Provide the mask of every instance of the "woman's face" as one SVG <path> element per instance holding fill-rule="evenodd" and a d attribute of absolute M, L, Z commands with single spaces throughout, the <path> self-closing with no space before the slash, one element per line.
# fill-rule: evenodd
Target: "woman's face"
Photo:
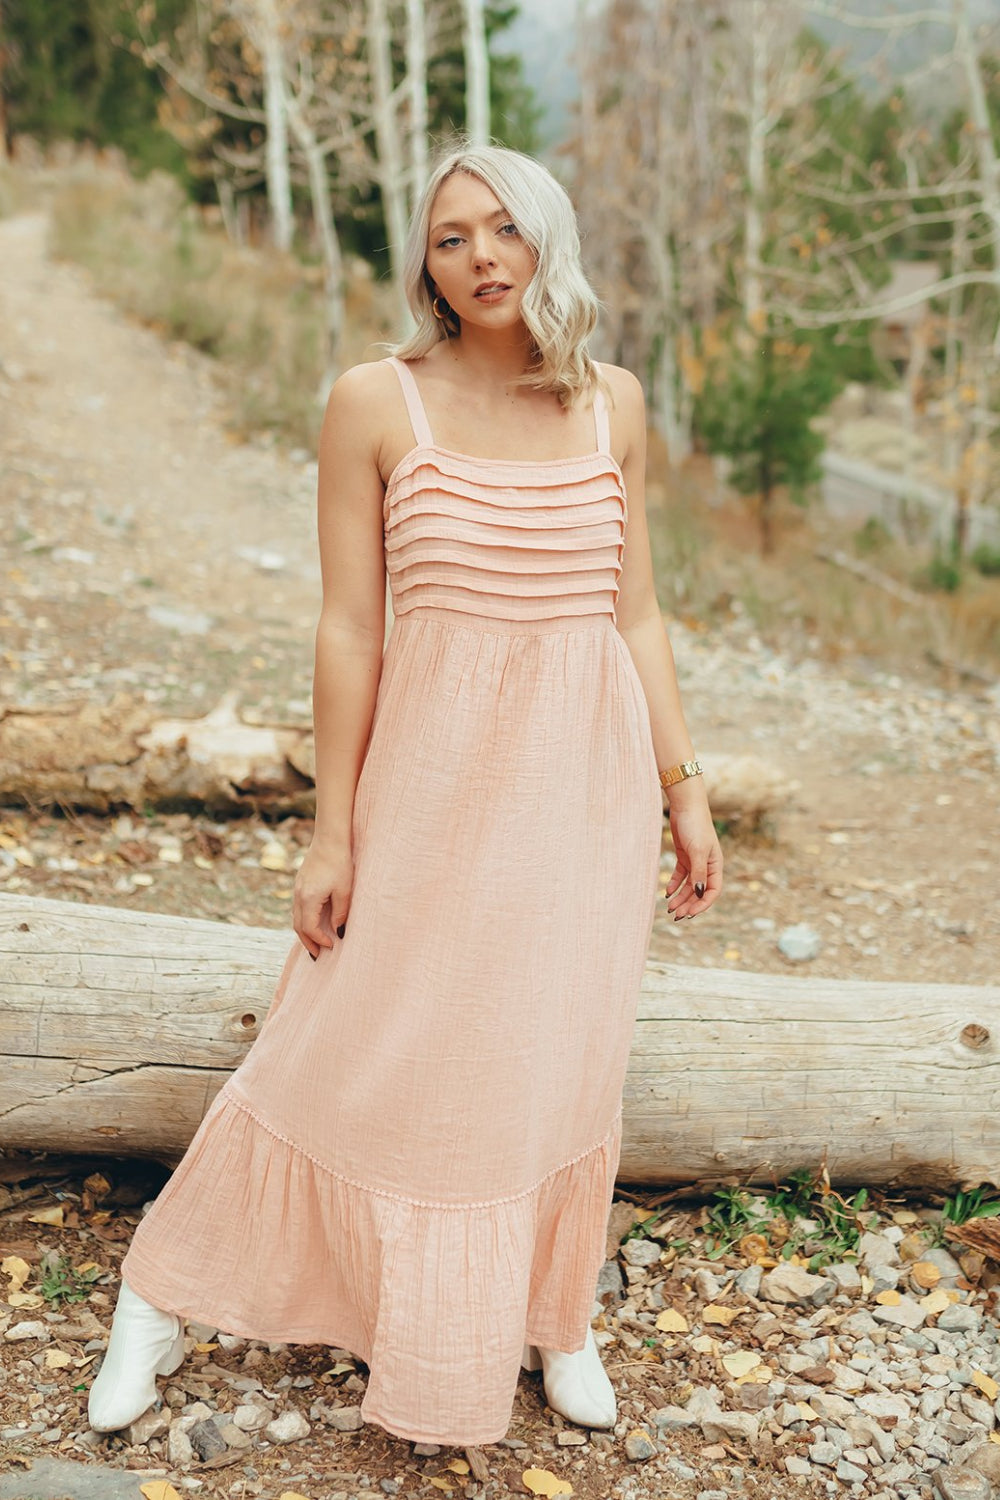
<path fill-rule="evenodd" d="M 505 329 L 520 321 L 521 298 L 536 269 L 536 258 L 494 193 L 482 180 L 465 172 L 455 172 L 445 180 L 436 194 L 431 208 L 426 266 L 437 293 L 445 299 L 463 321 L 487 328 Z"/>

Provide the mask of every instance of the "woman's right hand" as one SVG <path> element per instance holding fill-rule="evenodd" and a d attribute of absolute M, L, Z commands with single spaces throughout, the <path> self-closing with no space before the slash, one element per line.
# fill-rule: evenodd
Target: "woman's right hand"
<path fill-rule="evenodd" d="M 332 947 L 337 937 L 342 938 L 349 908 L 354 872 L 350 843 L 318 843 L 314 840 L 308 849 L 295 881 L 293 897 L 293 928 L 313 960 L 317 958 L 321 949 Z"/>

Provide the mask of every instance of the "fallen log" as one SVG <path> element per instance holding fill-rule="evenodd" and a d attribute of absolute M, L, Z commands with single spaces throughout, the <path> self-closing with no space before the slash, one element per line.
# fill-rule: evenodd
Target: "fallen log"
<path fill-rule="evenodd" d="M 738 1180 L 764 1183 L 824 1161 L 835 1183 L 943 1188 L 1000 1180 L 1000 988 L 843 981 L 694 969 L 650 961 L 644 981 L 626 1085 L 620 1181 L 668 1186 Z M 259 1031 L 292 937 L 291 933 L 2 894 L 0 914 L 0 1148 L 148 1157 L 176 1163 L 208 1105 Z"/>
<path fill-rule="evenodd" d="M 311 727 L 300 724 L 258 724 L 245 721 L 238 712 L 238 694 L 230 693 L 206 716 L 186 719 L 157 719 L 151 704 L 120 695 L 103 704 L 89 702 L 39 710 L 9 706 L 0 710 L 0 804 L 26 805 L 36 809 L 60 807 L 104 813 L 118 809 L 203 810 L 217 817 L 251 812 L 275 816 L 313 816 L 315 759 Z M 797 786 L 780 767 L 754 756 L 707 755 L 704 773 L 716 818 L 754 822 L 786 802 Z"/>

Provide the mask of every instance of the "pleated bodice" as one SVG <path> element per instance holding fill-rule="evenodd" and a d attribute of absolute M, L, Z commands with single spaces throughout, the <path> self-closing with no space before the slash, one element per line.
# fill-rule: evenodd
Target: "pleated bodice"
<path fill-rule="evenodd" d="M 594 616 L 614 617 L 623 552 L 627 511 L 623 475 L 608 449 L 606 408 L 599 390 L 595 397 L 596 450 L 567 459 L 544 461 L 493 460 L 457 453 L 434 444 L 412 372 L 395 358 L 417 443 L 396 467 L 387 484 L 384 504 L 385 556 L 396 617 L 422 609 L 444 609 L 496 621 L 531 623 Z"/>

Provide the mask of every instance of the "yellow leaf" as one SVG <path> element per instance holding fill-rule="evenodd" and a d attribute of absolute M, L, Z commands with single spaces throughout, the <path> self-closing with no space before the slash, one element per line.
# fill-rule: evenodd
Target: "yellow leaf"
<path fill-rule="evenodd" d="M 901 1299 L 900 1292 L 890 1289 L 881 1292 L 877 1294 L 874 1300 L 881 1305 L 886 1306 L 896 1306 L 900 1305 Z"/>
<path fill-rule="evenodd" d="M 939 1287 L 918 1300 L 919 1304 L 926 1314 L 933 1315 L 941 1312 L 949 1305 L 951 1300 L 946 1290 Z"/>
<path fill-rule="evenodd" d="M 304 1496 L 299 1492 L 295 1492 L 285 1491 L 279 1498 L 279 1500 L 309 1500 L 309 1497 Z"/>
<path fill-rule="evenodd" d="M 158 1479 L 140 1485 L 140 1493 L 148 1500 L 182 1500 L 175 1488 L 167 1481 Z"/>
<path fill-rule="evenodd" d="M 28 1222 L 54 1227 L 63 1227 L 64 1208 L 61 1204 L 50 1208 L 44 1209 L 28 1216 Z"/>
<path fill-rule="evenodd" d="M 194 1351 L 200 1353 L 209 1353 L 213 1350 L 219 1348 L 218 1342 L 199 1342 L 194 1345 Z"/>
<path fill-rule="evenodd" d="M 454 1494 L 454 1487 L 448 1480 L 440 1476 L 435 1476 L 430 1478 L 430 1484 L 440 1490 L 450 1494 Z"/>
<path fill-rule="evenodd" d="M 40 1294 L 21 1291 L 9 1292 L 5 1300 L 9 1305 L 16 1308 L 36 1308 L 42 1306 L 44 1299 Z"/>
<path fill-rule="evenodd" d="M 719 1349 L 719 1342 L 710 1335 L 703 1334 L 691 1340 L 691 1347 L 694 1352 L 713 1354 Z"/>
<path fill-rule="evenodd" d="M 46 1368 L 53 1369 L 67 1368 L 73 1361 L 73 1356 L 65 1351 L 50 1348 L 45 1351 L 44 1363 Z"/>
<path fill-rule="evenodd" d="M 470 1466 L 466 1460 L 459 1458 L 453 1458 L 447 1466 L 448 1470 L 463 1475 L 470 1473 Z"/>
<path fill-rule="evenodd" d="M 872 1292 L 874 1285 L 872 1278 L 866 1274 L 862 1273 L 860 1277 L 862 1295 L 867 1296 Z"/>
<path fill-rule="evenodd" d="M 746 1376 L 762 1363 L 760 1355 L 752 1351 L 746 1350 L 738 1350 L 723 1355 L 721 1362 L 725 1370 L 734 1377 Z"/>
<path fill-rule="evenodd" d="M 75 1269 L 78 1274 L 82 1274 L 94 1270 L 99 1270 L 101 1269 L 98 1263 L 91 1261 L 87 1261 L 76 1266 Z"/>
<path fill-rule="evenodd" d="M 918 1222 L 918 1215 L 914 1212 L 910 1210 L 897 1210 L 892 1215 L 894 1223 L 901 1226 L 908 1226 Z"/>
<path fill-rule="evenodd" d="M 531 1493 L 547 1497 L 553 1497 L 559 1495 L 573 1495 L 572 1485 L 567 1481 L 559 1478 L 549 1470 L 531 1468 L 522 1472 L 522 1481 Z"/>
<path fill-rule="evenodd" d="M 111 1191 L 111 1184 L 105 1176 L 98 1172 L 94 1172 L 84 1179 L 83 1186 L 96 1200 L 104 1197 Z"/>
<path fill-rule="evenodd" d="M 919 1261 L 910 1266 L 910 1276 L 918 1285 L 926 1290 L 932 1290 L 941 1278 L 941 1270 L 931 1262 Z"/>
<path fill-rule="evenodd" d="M 818 1419 L 818 1413 L 805 1401 L 799 1401 L 795 1403 L 797 1409 L 805 1420 L 810 1421 Z"/>
<path fill-rule="evenodd" d="M 718 1325 L 727 1327 L 740 1316 L 745 1309 L 725 1307 L 717 1304 L 709 1304 L 704 1308 L 702 1316 L 704 1323 Z"/>
<path fill-rule="evenodd" d="M 989 1440 L 997 1444 L 1000 1444 L 1000 1433 L 994 1430 L 989 1433 Z"/>
<path fill-rule="evenodd" d="M 655 1322 L 656 1329 L 665 1332 L 689 1332 L 689 1323 L 682 1313 L 671 1307 L 660 1312 Z"/>
<path fill-rule="evenodd" d="M 991 1402 L 995 1401 L 1000 1393 L 1000 1385 L 982 1370 L 974 1367 L 972 1371 L 972 1381 L 987 1397 Z"/>
<path fill-rule="evenodd" d="M 31 1267 L 22 1257 L 11 1255 L 4 1258 L 0 1265 L 0 1269 L 10 1279 L 12 1291 L 19 1291 L 31 1274 Z"/>

